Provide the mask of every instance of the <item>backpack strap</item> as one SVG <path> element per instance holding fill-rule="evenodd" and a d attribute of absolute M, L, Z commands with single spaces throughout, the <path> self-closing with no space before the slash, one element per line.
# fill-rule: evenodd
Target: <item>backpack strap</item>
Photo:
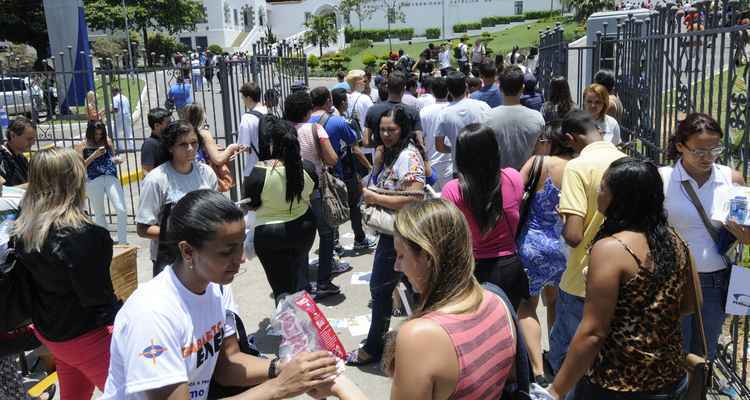
<path fill-rule="evenodd" d="M 264 114 L 260 113 L 260 112 L 254 109 L 250 109 L 252 110 L 246 111 L 246 113 L 254 116 L 259 119 L 258 126 L 258 138 L 260 141 L 260 135 L 264 126 L 263 127 Z M 253 152 L 255 152 L 260 158 L 260 154 L 258 150 L 255 145 L 254 146 L 251 140 L 250 145 L 250 146 Z"/>

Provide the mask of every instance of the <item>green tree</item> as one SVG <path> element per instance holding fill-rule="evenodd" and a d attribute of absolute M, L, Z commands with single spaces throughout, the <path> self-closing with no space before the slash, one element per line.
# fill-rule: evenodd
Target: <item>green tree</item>
<path fill-rule="evenodd" d="M 308 30 L 305 32 L 304 37 L 305 43 L 318 46 L 319 48 L 321 58 L 323 54 L 323 48 L 336 41 L 337 33 L 333 15 L 323 15 L 321 16 L 312 16 L 304 25 Z"/>
<path fill-rule="evenodd" d="M 377 9 L 376 4 L 373 0 L 340 0 L 339 9 L 345 16 L 353 12 L 358 17 L 359 31 L 362 31 L 362 24 L 364 20 L 369 20 L 376 10 Z"/>
<path fill-rule="evenodd" d="M 200 0 L 126 0 L 126 5 L 128 25 L 136 31 L 141 32 L 143 39 L 143 47 L 148 49 L 148 30 L 165 30 L 172 35 L 184 30 L 194 30 L 196 25 L 206 20 L 205 8 Z M 84 0 L 87 21 L 90 27 L 94 29 L 110 31 L 114 29 L 123 29 L 125 22 L 125 15 L 121 0 Z M 150 55 L 146 55 L 151 64 Z"/>
<path fill-rule="evenodd" d="M 598 11 L 611 10 L 615 8 L 615 0 L 562 0 L 562 4 L 566 7 L 573 7 L 576 11 L 576 19 L 579 21 L 586 21 L 590 15 Z"/>
<path fill-rule="evenodd" d="M 49 57 L 48 49 L 49 43 L 46 21 L 43 8 L 43 0 L 0 0 L 0 10 L 2 10 L 3 20 L 0 26 L 0 38 L 15 43 L 25 43 L 35 48 L 37 52 L 37 67 L 41 67 L 40 61 Z"/>

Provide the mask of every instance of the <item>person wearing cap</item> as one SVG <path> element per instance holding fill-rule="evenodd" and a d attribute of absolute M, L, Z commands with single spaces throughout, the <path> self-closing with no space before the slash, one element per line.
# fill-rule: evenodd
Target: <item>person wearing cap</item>
<path fill-rule="evenodd" d="M 524 88 L 520 100 L 521 104 L 528 108 L 541 112 L 542 107 L 544 103 L 544 98 L 541 92 L 537 91 L 537 79 L 533 74 L 527 73 L 524 77 Z"/>

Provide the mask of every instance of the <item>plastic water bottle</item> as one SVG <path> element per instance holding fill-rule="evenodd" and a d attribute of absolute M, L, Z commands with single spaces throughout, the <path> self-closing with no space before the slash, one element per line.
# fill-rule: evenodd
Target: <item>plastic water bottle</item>
<path fill-rule="evenodd" d="M 4 106 L 0 105 L 0 128 L 1 126 L 4 132 L 9 126 L 10 122 L 8 114 Z"/>
<path fill-rule="evenodd" d="M 736 196 L 730 200 L 730 206 L 729 219 L 739 224 L 746 224 L 747 213 L 748 201 L 746 196 Z"/>
<path fill-rule="evenodd" d="M 8 250 L 8 246 L 10 239 L 11 232 L 16 216 L 13 214 L 11 214 L 6 216 L 4 220 L 0 221 L 0 270 L 5 263 L 7 256 Z"/>

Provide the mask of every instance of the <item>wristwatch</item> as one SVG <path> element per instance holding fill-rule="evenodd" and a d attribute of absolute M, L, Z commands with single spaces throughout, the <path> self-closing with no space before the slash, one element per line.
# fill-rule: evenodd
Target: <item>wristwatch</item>
<path fill-rule="evenodd" d="M 279 374 L 278 365 L 279 359 L 280 361 L 279 357 L 276 357 L 270 362 L 268 370 L 268 379 L 272 379 L 276 378 Z"/>

